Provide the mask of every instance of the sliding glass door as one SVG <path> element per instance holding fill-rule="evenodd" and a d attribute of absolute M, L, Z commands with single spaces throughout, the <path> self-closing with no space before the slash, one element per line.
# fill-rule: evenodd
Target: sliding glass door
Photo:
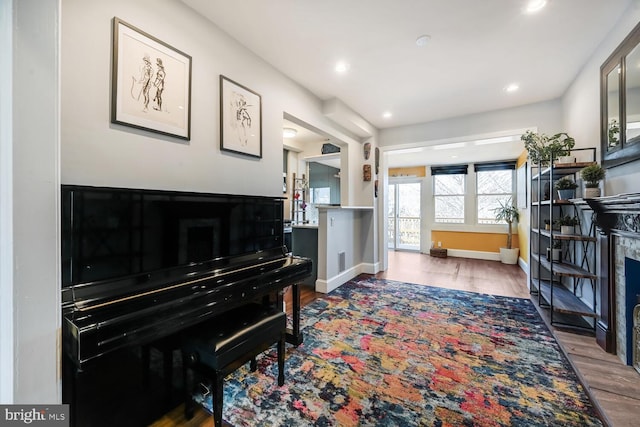
<path fill-rule="evenodd" d="M 420 223 L 421 225 L 420 194 L 421 184 L 418 182 L 410 183 L 389 183 L 388 218 L 388 246 L 390 249 L 413 250 L 420 251 Z"/>

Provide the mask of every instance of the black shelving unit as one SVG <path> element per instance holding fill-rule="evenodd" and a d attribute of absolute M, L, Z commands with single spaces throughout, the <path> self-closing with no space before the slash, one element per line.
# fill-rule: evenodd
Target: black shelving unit
<path fill-rule="evenodd" d="M 579 170 L 595 162 L 595 148 L 573 150 L 572 153 L 583 150 L 582 157 L 588 157 L 591 161 L 560 164 L 551 161 L 552 166 L 540 164 L 532 165 L 531 183 L 530 262 L 530 292 L 537 297 L 539 306 L 550 310 L 551 324 L 571 329 L 575 328 L 595 330 L 597 301 L 596 296 L 597 276 L 596 272 L 595 227 L 591 212 L 579 207 L 581 199 L 559 200 L 554 189 L 554 183 L 559 179 L 570 175 L 578 183 Z M 579 218 L 573 234 L 563 234 L 552 225 L 559 217 L 567 215 Z M 555 259 L 551 249 L 559 245 L 561 250 L 559 260 Z M 548 221 L 549 227 L 545 229 L 545 220 Z"/>

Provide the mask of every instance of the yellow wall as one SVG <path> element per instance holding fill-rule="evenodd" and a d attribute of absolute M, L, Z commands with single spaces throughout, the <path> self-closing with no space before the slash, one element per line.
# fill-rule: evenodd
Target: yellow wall
<path fill-rule="evenodd" d="M 439 241 L 443 248 L 476 251 L 493 252 L 498 253 L 500 247 L 505 247 L 507 238 L 506 233 L 491 233 L 471 232 L 437 231 L 433 230 L 431 233 L 432 240 L 437 247 Z M 519 239 L 517 234 L 513 234 L 513 238 L 512 247 L 515 248 L 519 247 Z"/>
<path fill-rule="evenodd" d="M 501 246 L 505 247 L 507 238 L 505 225 L 505 233 L 499 233 L 439 231 L 431 230 L 431 239 L 437 247 L 439 241 L 443 248 L 476 251 L 491 252 L 498 253 Z M 513 228 L 512 248 L 520 248 L 520 256 L 526 263 L 528 259 L 529 240 L 528 239 L 529 219 L 527 209 L 519 209 L 520 220 L 517 226 Z M 524 150 L 517 160 L 517 167 L 519 167 L 527 161 L 527 152 Z"/>
<path fill-rule="evenodd" d="M 443 248 L 498 253 L 500 247 L 505 247 L 507 238 L 505 225 L 505 233 L 464 232 L 444 231 L 431 230 L 431 239 L 437 247 L 439 241 Z M 513 230 L 512 248 L 520 248 L 520 253 L 519 257 L 528 263 L 529 241 L 529 222 L 528 209 L 519 209 L 520 215 L 520 220 L 517 226 Z M 423 167 L 405 168 L 389 168 L 389 176 L 411 176 L 424 177 L 426 173 L 424 165 Z M 517 160 L 516 167 L 518 168 L 527 162 L 527 152 L 525 149 Z M 528 193 L 526 197 L 531 197 Z M 527 180 L 531 177 L 527 176 Z"/>
<path fill-rule="evenodd" d="M 426 170 L 425 166 L 415 166 L 417 167 L 393 168 L 389 168 L 389 177 L 401 177 L 403 176 L 408 177 L 426 177 Z"/>
<path fill-rule="evenodd" d="M 528 210 L 526 209 L 519 209 L 519 212 L 518 235 L 513 238 L 517 239 L 517 243 L 520 248 L 519 257 L 526 263 L 528 263 L 529 241 L 529 229 L 530 219 Z M 524 150 L 517 160 L 517 168 L 526 163 L 528 154 L 526 150 Z M 530 195 L 527 188 L 527 202 L 529 202 Z M 529 172 L 531 171 L 527 171 L 527 180 L 530 180 Z M 528 181 L 523 184 L 528 188 Z"/>

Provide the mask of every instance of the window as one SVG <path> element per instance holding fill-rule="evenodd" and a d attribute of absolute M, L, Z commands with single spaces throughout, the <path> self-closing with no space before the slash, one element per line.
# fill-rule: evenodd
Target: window
<path fill-rule="evenodd" d="M 464 211 L 465 174 L 458 173 L 456 174 L 436 174 L 434 177 L 434 195 L 435 217 L 435 222 L 440 223 L 465 223 Z"/>
<path fill-rule="evenodd" d="M 500 162 L 502 163 L 480 164 L 475 165 L 477 186 L 476 190 L 477 202 L 477 220 L 478 224 L 496 224 L 494 209 L 500 206 L 500 202 L 505 203 L 514 198 L 514 178 L 515 162 Z"/>
<path fill-rule="evenodd" d="M 330 194 L 330 187 L 323 187 L 321 188 L 310 188 L 310 203 L 315 204 L 327 204 L 327 205 L 331 203 Z"/>

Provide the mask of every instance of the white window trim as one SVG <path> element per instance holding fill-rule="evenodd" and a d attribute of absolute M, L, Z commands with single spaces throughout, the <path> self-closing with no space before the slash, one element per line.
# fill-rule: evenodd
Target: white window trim
<path fill-rule="evenodd" d="M 431 192 L 431 209 L 432 214 L 431 229 L 433 231 L 476 232 L 481 233 L 506 233 L 506 224 L 479 224 L 477 216 L 477 184 L 476 173 L 473 169 L 474 163 L 469 163 L 469 173 L 466 174 L 465 185 L 464 205 L 465 213 L 465 222 L 457 224 L 455 223 L 443 223 L 435 221 L 435 190 L 434 192 L 435 181 L 432 175 Z M 515 201 L 515 177 L 512 181 L 512 196 Z M 473 192 L 468 190 L 473 188 Z"/>

